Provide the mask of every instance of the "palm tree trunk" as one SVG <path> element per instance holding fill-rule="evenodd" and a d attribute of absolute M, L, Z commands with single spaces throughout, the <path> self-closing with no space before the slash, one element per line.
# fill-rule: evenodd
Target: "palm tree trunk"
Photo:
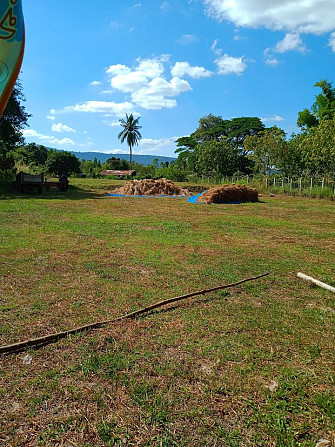
<path fill-rule="evenodd" d="M 131 145 L 129 146 L 130 152 L 130 167 L 131 169 L 132 161 L 132 146 Z"/>

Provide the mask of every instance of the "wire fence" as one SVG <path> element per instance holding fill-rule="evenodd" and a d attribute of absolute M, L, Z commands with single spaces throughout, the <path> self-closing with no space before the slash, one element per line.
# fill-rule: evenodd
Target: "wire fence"
<path fill-rule="evenodd" d="M 293 195 L 335 198 L 335 177 L 317 176 L 285 177 L 276 174 L 271 176 L 234 176 L 221 178 L 219 183 L 223 184 L 228 183 L 235 183 L 248 185 L 253 187 L 257 187 L 260 191 L 272 193 L 281 193 Z"/>

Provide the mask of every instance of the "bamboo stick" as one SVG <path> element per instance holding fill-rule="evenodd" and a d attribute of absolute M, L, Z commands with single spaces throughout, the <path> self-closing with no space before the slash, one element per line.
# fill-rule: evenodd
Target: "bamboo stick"
<path fill-rule="evenodd" d="M 199 295 L 203 295 L 211 292 L 237 286 L 246 282 L 258 279 L 262 277 L 267 276 L 269 272 L 263 274 L 245 279 L 231 284 L 218 286 L 213 288 L 207 289 L 168 299 L 143 308 L 138 310 L 113 319 L 97 322 L 65 331 L 47 335 L 42 337 L 31 339 L 5 346 L 0 346 L 0 354 L 19 352 L 29 347 L 39 348 L 46 345 L 67 337 L 73 334 L 100 328 L 106 325 L 118 322 L 127 319 L 132 319 L 142 314 L 153 310 L 163 306 L 169 304 L 189 298 Z"/>

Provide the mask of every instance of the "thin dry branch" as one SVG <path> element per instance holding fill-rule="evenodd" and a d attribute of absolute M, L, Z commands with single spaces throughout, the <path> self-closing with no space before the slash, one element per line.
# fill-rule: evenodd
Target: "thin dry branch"
<path fill-rule="evenodd" d="M 248 278 L 247 278 L 232 284 L 218 286 L 213 288 L 203 290 L 172 298 L 165 300 L 124 315 L 120 317 L 79 327 L 66 331 L 47 335 L 42 337 L 31 339 L 13 344 L 0 347 L 0 354 L 19 352 L 29 347 L 39 348 L 41 347 L 55 342 L 70 335 L 78 333 L 97 329 L 109 324 L 115 323 L 127 319 L 131 319 L 148 312 L 163 306 L 169 304 L 199 295 L 203 295 L 211 292 L 237 286 L 246 282 L 258 279 L 262 277 L 267 276 L 269 272 L 257 276 Z"/>

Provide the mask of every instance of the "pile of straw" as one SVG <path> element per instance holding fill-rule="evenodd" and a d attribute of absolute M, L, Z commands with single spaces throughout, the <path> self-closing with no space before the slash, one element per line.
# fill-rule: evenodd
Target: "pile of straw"
<path fill-rule="evenodd" d="M 190 192 L 186 189 L 182 189 L 169 180 L 164 178 L 156 180 L 151 179 L 137 180 L 133 180 L 126 183 L 121 187 L 114 190 L 113 193 L 128 195 L 155 195 L 178 196 L 191 196 Z"/>
<path fill-rule="evenodd" d="M 245 202 L 258 202 L 258 193 L 257 189 L 248 187 L 244 185 L 227 184 L 220 186 L 211 188 L 203 194 L 198 198 L 197 202 L 206 204 L 215 203 Z"/>

